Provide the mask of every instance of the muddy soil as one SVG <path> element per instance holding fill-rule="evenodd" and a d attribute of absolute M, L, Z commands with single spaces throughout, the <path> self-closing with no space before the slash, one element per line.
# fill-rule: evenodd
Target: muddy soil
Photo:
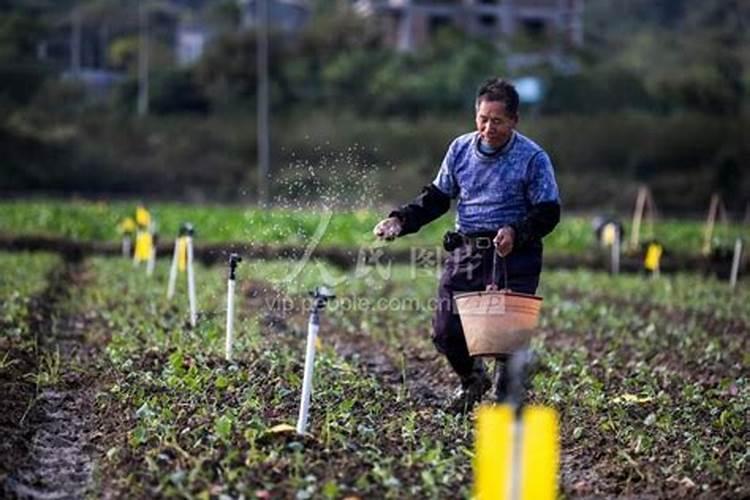
<path fill-rule="evenodd" d="M 447 362 L 433 349 L 426 351 L 414 342 L 406 342 L 400 345 L 375 339 L 367 331 L 350 332 L 332 325 L 325 318 L 326 312 L 324 311 L 320 336 L 320 341 L 325 345 L 333 347 L 338 354 L 367 373 L 373 375 L 385 386 L 390 386 L 397 391 L 406 391 L 409 397 L 416 403 L 429 406 L 439 406 L 444 404 L 457 380 L 448 367 Z M 243 287 L 248 306 L 262 312 L 261 322 L 267 327 L 278 333 L 285 333 L 305 337 L 308 313 L 298 308 L 292 311 L 279 311 L 274 305 L 274 300 L 289 300 L 296 305 L 302 303 L 302 297 L 285 297 L 281 294 L 273 291 L 273 284 L 255 281 Z"/>
<path fill-rule="evenodd" d="M 426 332 L 406 332 L 397 339 L 381 340 L 364 331 L 351 331 L 334 326 L 324 312 L 320 335 L 324 347 L 330 347 L 365 373 L 374 377 L 386 387 L 390 396 L 401 394 L 408 396 L 403 400 L 394 398 L 384 402 L 384 413 L 389 414 L 409 411 L 428 412 L 442 405 L 456 381 L 445 360 L 433 350 L 428 341 L 412 337 Z M 679 477 L 674 484 L 666 484 L 656 471 L 660 464 L 642 464 L 643 471 L 655 477 L 643 480 L 646 484 L 630 484 L 631 480 L 617 463 L 611 440 L 605 435 L 598 433 L 584 441 L 571 440 L 573 415 L 565 416 L 567 409 L 563 407 L 563 448 L 561 478 L 563 492 L 566 496 L 580 498 L 664 498 L 671 497 L 688 498 L 699 496 L 696 490 Z M 268 305 L 276 298 L 283 299 L 268 282 L 242 282 L 240 289 L 244 309 L 260 312 L 264 329 L 279 334 L 281 338 L 302 346 L 306 332 L 307 310 L 281 311 Z M 126 429 L 132 428 L 133 412 L 123 408 L 107 408 L 108 413 L 97 416 L 97 426 L 108 442 L 124 442 Z M 595 339 L 582 339 L 581 331 L 572 330 L 561 332 L 544 332 L 549 346 L 568 348 L 574 343 L 584 341 L 592 358 L 606 355 L 610 347 Z M 709 317 L 698 317 L 691 311 L 663 310 L 664 314 L 675 314 L 674 321 L 686 321 L 687 315 L 729 335 L 747 335 L 746 325 Z M 86 396 L 81 396 L 80 386 L 72 396 L 49 395 L 49 405 L 57 404 L 58 410 L 45 410 L 42 402 L 37 406 L 43 416 L 61 412 L 65 418 L 75 421 L 76 416 L 62 413 L 67 400 L 78 415 L 85 414 Z M 111 476 L 102 479 L 104 489 L 116 492 L 115 496 L 127 496 L 127 491 L 118 490 L 119 485 L 107 483 L 132 474 L 138 475 L 142 457 L 133 455 Z M 71 426 L 73 433 L 65 443 L 60 442 L 58 448 L 66 446 L 78 457 L 85 455 L 87 444 L 85 430 L 88 420 L 81 416 L 81 432 L 76 431 L 76 425 Z M 318 443 L 306 443 L 310 457 L 322 457 L 312 469 L 322 477 L 331 464 L 323 461 L 340 459 Z M 167 362 L 168 353 L 146 353 L 140 363 L 132 369 L 156 371 Z M 266 470 L 254 471 L 265 479 L 283 481 L 288 470 L 277 464 Z M 71 467 L 78 475 L 70 474 L 71 480 L 90 477 L 90 462 L 83 461 Z M 269 421 L 281 414 L 294 414 L 295 401 L 287 408 L 278 408 L 263 417 Z M 400 443 L 386 441 L 381 449 L 383 454 L 398 455 Z M 367 467 L 349 460 L 336 463 L 345 464 L 351 474 L 363 473 Z M 662 363 L 682 363 L 675 353 L 664 353 Z M 607 301 L 607 297 L 586 296 L 586 300 L 617 306 L 616 301 Z M 639 314 L 647 316 L 657 306 L 643 303 Z M 75 319 L 59 330 L 76 332 Z M 79 482 L 77 487 L 71 486 L 72 495 L 87 488 Z M 30 455 L 35 454 L 33 437 L 27 441 Z M 420 431 L 430 435 L 434 430 L 427 424 Z M 240 361 L 240 369 L 250 371 L 252 367 Z M 582 422 L 594 430 L 596 422 Z M 617 307 L 634 307 L 632 303 L 624 303 Z M 28 472 L 27 477 L 35 478 L 34 472 Z M 61 459 L 65 463 L 70 464 L 74 460 Z M 619 388 L 613 388 L 613 393 L 620 393 Z M 632 353 L 622 354 L 626 360 Z M 82 345 L 80 340 L 70 346 Z M 293 300 L 296 305 L 303 301 Z M 743 345 L 750 349 L 746 340 Z"/>
<path fill-rule="evenodd" d="M 738 319 L 723 319 L 707 312 L 678 308 L 637 299 L 631 300 L 606 294 L 586 294 L 570 289 L 566 294 L 566 298 L 608 307 L 614 315 L 622 313 L 641 323 L 643 318 L 658 317 L 666 324 L 693 325 L 709 333 L 726 354 L 723 363 L 707 364 L 690 356 L 690 352 L 655 347 L 647 349 L 636 339 L 624 339 L 614 344 L 609 340 L 586 334 L 578 329 L 558 330 L 546 329 L 540 332 L 547 350 L 558 348 L 568 350 L 576 346 L 584 348 L 592 373 L 603 381 L 606 392 L 614 396 L 628 392 L 627 384 L 628 372 L 635 360 L 643 360 L 657 372 L 663 370 L 680 375 L 686 384 L 696 384 L 704 391 L 716 389 L 722 379 L 732 379 L 743 376 L 743 357 L 750 349 L 749 325 Z M 663 477 L 661 470 L 669 467 L 671 459 L 667 449 L 656 460 L 632 462 L 630 472 L 618 462 L 612 432 L 598 431 L 585 441 L 572 438 L 574 428 L 595 429 L 598 424 L 595 420 L 587 422 L 579 410 L 561 407 L 562 443 L 561 478 L 564 492 L 575 498 L 748 498 L 747 487 L 732 491 L 708 471 L 696 471 L 694 477 Z M 614 351 L 619 364 L 609 367 L 621 373 L 619 377 L 608 376 L 597 361 L 611 356 Z M 681 383 L 661 387 L 673 401 L 682 401 Z M 700 422 L 713 422 L 713 417 L 709 411 L 690 408 Z M 709 489 L 701 492 L 695 484 L 707 484 Z M 642 411 L 644 420 L 649 411 L 633 407 L 632 412 Z M 568 384 L 575 385 L 577 380 L 568 380 Z"/>
<path fill-rule="evenodd" d="M 710 491 L 699 493 L 689 478 L 664 479 L 657 468 L 668 464 L 639 463 L 636 468 L 644 477 L 633 479 L 631 472 L 625 471 L 614 455 L 611 438 L 604 433 L 583 441 L 571 438 L 574 426 L 583 424 L 568 414 L 568 408 L 561 407 L 563 438 L 561 458 L 561 489 L 566 496 L 578 498 L 686 498 L 705 497 L 732 498 L 725 485 L 714 484 Z M 415 339 L 414 335 L 426 335 L 426 332 L 410 332 L 401 338 L 383 341 L 364 331 L 349 331 L 323 324 L 320 337 L 326 345 L 333 345 L 336 352 L 395 391 L 406 391 L 410 407 L 425 409 L 442 407 L 457 381 L 446 362 L 425 339 Z M 686 309 L 678 309 L 643 301 L 633 302 L 606 295 L 587 295 L 584 300 L 629 312 L 634 309 L 636 318 L 648 318 L 652 313 L 672 324 L 694 324 L 722 339 L 744 339 L 739 343 L 746 348 L 730 356 L 739 367 L 743 355 L 750 347 L 748 325 L 739 320 L 718 318 L 710 313 Z M 649 362 L 654 366 L 670 367 L 672 371 L 684 374 L 685 380 L 697 381 L 706 387 L 714 386 L 724 376 L 737 376 L 736 370 L 728 366 L 721 368 L 700 366 L 697 360 L 685 360 L 680 353 L 655 349 Z M 549 347 L 558 346 L 568 348 L 577 343 L 584 343 L 592 360 L 605 357 L 612 347 L 603 341 L 582 336 L 582 332 L 574 329 L 570 331 L 543 332 Z M 297 335 L 302 335 L 306 319 L 305 311 L 296 311 L 290 316 L 282 319 L 275 317 L 272 322 L 288 329 L 290 322 L 297 326 Z M 623 363 L 642 354 L 633 350 L 637 347 L 626 344 L 619 349 Z M 695 475 L 694 480 L 712 484 L 710 475 Z M 614 394 L 621 394 L 625 389 L 618 385 L 607 388 Z M 667 388 L 678 401 L 678 387 Z M 532 402 L 538 398 L 532 390 L 529 396 Z"/>
<path fill-rule="evenodd" d="M 93 465 L 90 457 L 89 434 L 89 421 L 92 410 L 92 396 L 93 375 L 85 373 L 85 365 L 91 358 L 91 352 L 85 341 L 85 322 L 80 318 L 68 315 L 65 310 L 65 302 L 72 289 L 84 279 L 84 270 L 79 262 L 67 261 L 62 269 L 54 270 L 49 278 L 49 286 L 35 299 L 30 331 L 36 336 L 37 354 L 31 359 L 22 359 L 23 369 L 28 370 L 21 380 L 13 382 L 16 389 L 6 393 L 5 398 L 12 401 L 11 406 L 15 411 L 5 415 L 3 424 L 10 427 L 8 446 L 11 459 L 3 462 L 6 472 L 0 490 L 7 498 L 35 499 L 84 498 L 90 489 Z M 17 409 L 27 400 L 28 405 L 23 416 L 16 421 Z M 32 378 L 34 383 L 26 382 Z"/>

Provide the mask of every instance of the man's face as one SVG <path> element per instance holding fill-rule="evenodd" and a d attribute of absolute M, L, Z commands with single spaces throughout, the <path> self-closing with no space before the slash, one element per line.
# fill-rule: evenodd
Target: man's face
<path fill-rule="evenodd" d="M 479 105 L 476 112 L 476 123 L 477 129 L 485 143 L 491 147 L 496 148 L 505 144 L 510 137 L 516 125 L 518 120 L 517 116 L 511 116 L 505 112 L 505 103 L 500 101 L 490 101 L 482 100 Z"/>

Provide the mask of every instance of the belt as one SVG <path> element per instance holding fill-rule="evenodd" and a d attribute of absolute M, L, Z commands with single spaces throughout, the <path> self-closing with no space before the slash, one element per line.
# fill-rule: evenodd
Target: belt
<path fill-rule="evenodd" d="M 494 238 L 496 235 L 496 233 L 486 233 L 482 234 L 463 235 L 464 239 L 464 243 L 466 246 L 470 246 L 474 249 L 479 250 L 486 250 L 494 247 Z"/>

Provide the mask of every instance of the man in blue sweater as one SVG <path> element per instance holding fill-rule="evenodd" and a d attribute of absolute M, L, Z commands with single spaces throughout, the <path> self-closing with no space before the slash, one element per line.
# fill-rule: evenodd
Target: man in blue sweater
<path fill-rule="evenodd" d="M 438 302 L 433 319 L 433 341 L 438 351 L 445 355 L 462 382 L 449 405 L 452 410 L 462 412 L 470 410 L 493 384 L 481 361 L 469 355 L 461 323 L 453 304 L 453 293 L 484 290 L 489 283 L 504 285 L 506 279 L 509 288 L 518 292 L 534 294 L 538 285 L 542 266 L 542 238 L 552 231 L 560 220 L 560 200 L 551 159 L 541 147 L 517 131 L 519 98 L 512 84 L 499 78 L 491 78 L 479 88 L 476 98 L 476 131 L 459 136 L 450 145 L 435 180 L 413 201 L 390 213 L 388 217 L 377 224 L 373 231 L 378 238 L 389 240 L 415 232 L 449 210 L 452 199 L 457 199 L 456 232 L 447 233 L 444 242 L 445 249 L 451 252 L 444 262 L 438 290 Z M 506 271 L 500 270 L 499 276 L 492 276 L 494 251 L 506 259 Z M 504 390 L 502 381 L 496 380 L 496 390 L 501 397 Z"/>

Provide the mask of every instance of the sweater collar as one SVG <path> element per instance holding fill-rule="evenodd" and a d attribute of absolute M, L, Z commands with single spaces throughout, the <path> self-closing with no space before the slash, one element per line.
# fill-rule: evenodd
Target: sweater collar
<path fill-rule="evenodd" d="M 475 135 L 473 142 L 473 151 L 480 159 L 487 160 L 495 159 L 509 151 L 515 142 L 517 133 L 514 129 L 510 137 L 503 146 L 491 154 L 484 153 L 480 148 L 481 135 L 477 132 Z"/>

